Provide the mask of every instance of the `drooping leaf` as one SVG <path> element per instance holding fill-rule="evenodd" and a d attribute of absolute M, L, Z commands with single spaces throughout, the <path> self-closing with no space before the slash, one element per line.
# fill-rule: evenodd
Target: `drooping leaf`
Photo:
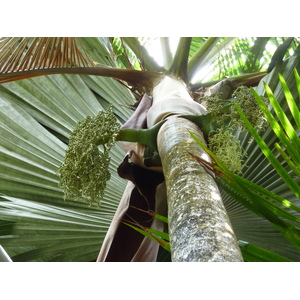
<path fill-rule="evenodd" d="M 264 154 L 279 174 L 280 176 L 286 183 L 289 187 L 295 194 L 300 199 L 300 187 L 294 180 L 285 168 L 283 167 L 281 162 L 277 160 L 275 156 L 264 141 L 260 137 L 248 121 L 240 110 L 239 111 L 241 117 L 244 121 L 249 131 L 259 145 Z M 299 148 L 297 150 L 294 146 L 292 140 L 289 140 L 287 136 L 285 135 L 284 131 L 269 112 L 260 99 L 260 97 L 254 92 L 257 100 L 264 112 L 266 117 L 269 121 L 275 133 L 279 138 L 286 148 L 289 153 L 297 162 L 299 153 L 297 153 Z M 299 137 L 297 138 L 299 143 Z M 273 102 L 274 104 L 274 97 Z"/>
<path fill-rule="evenodd" d="M 285 56 L 286 52 L 294 38 L 292 37 L 290 37 L 281 44 L 277 49 L 274 54 L 272 58 L 269 66 L 267 71 L 268 73 L 272 71 L 276 64 L 280 63 L 282 61 L 284 56 Z"/>
<path fill-rule="evenodd" d="M 273 245 L 267 241 L 272 235 L 275 241 L 275 235 L 263 220 L 256 219 L 256 226 L 250 225 L 256 228 L 261 227 L 261 235 L 264 231 L 271 233 L 265 236 L 264 242 L 259 241 L 262 248 L 265 242 L 267 249 L 272 249 L 276 253 L 280 253 L 284 256 L 299 260 L 299 238 L 299 197 L 295 195 L 299 192 L 299 179 L 294 176 L 300 172 L 290 173 L 294 169 L 289 169 L 288 165 L 297 169 L 297 160 L 299 156 L 298 149 L 292 145 L 299 143 L 299 131 L 294 131 L 294 125 L 298 121 L 291 116 L 297 117 L 299 112 L 294 97 L 298 97 L 298 94 L 292 93 L 287 87 L 286 78 L 288 78 L 290 86 L 293 84 L 293 78 L 287 76 L 285 71 L 285 77 L 279 76 L 275 73 L 265 78 L 267 82 L 273 75 L 273 83 L 275 83 L 274 76 L 282 89 L 276 88 L 276 94 L 280 97 L 277 102 L 275 95 L 267 87 L 267 91 L 277 112 L 279 122 L 274 119 L 264 103 L 264 112 L 269 115 L 269 119 L 274 125 L 268 133 L 268 140 L 263 141 L 259 134 L 243 116 L 250 132 L 256 138 L 256 142 L 249 143 L 249 135 L 240 135 L 244 140 L 248 148 L 260 145 L 262 152 L 251 153 L 248 149 L 248 155 L 252 155 L 245 162 L 251 162 L 250 168 L 256 167 L 256 174 L 246 173 L 242 177 L 223 171 L 227 168 L 218 161 L 217 165 L 211 171 L 218 176 L 223 176 L 223 181 L 218 181 L 221 186 L 229 195 L 224 195 L 225 205 L 227 209 L 238 238 L 243 239 L 243 234 L 240 230 L 247 222 L 238 217 L 238 211 L 242 214 L 242 209 L 229 199 L 233 199 L 243 205 L 248 209 L 267 219 L 273 223 L 275 227 L 280 232 L 295 246 L 294 250 L 286 243 L 278 239 L 278 244 L 280 247 Z M 276 151 L 272 142 L 276 136 L 272 129 L 274 130 L 284 143 L 283 149 L 293 149 L 288 156 L 281 157 L 273 151 Z M 266 178 L 265 185 L 269 182 L 274 184 L 272 185 L 273 191 L 258 185 L 259 181 L 254 177 L 254 182 L 246 179 L 248 175 L 256 175 L 256 177 Z M 257 164 L 258 159 L 262 160 L 264 156 L 274 164 L 274 170 L 266 162 Z M 250 235 L 250 227 L 249 232 L 246 236 L 252 241 L 257 241 L 260 239 Z M 297 62 L 296 57 L 291 58 L 292 65 Z M 280 182 L 276 170 L 283 177 Z M 294 70 L 289 68 L 289 74 L 294 75 Z M 294 82 L 297 81 L 297 73 L 295 70 Z M 250 220 L 252 217 L 254 223 L 255 218 L 248 214 Z M 255 156 L 256 160 L 248 160 Z M 234 223 L 239 219 L 238 226 Z M 291 64 L 287 60 L 286 65 Z M 269 173 L 273 175 L 269 179 Z M 258 100 L 262 106 L 263 102 Z M 290 104 L 286 105 L 285 100 Z M 285 158 L 289 159 L 284 163 Z M 286 251 L 282 251 L 285 246 Z M 281 195 L 276 193 L 280 191 Z M 248 171 L 246 166 L 245 171 Z"/>
<path fill-rule="evenodd" d="M 238 241 L 243 257 L 246 262 L 291 262 L 291 260 L 285 258 L 272 252 L 266 250 L 262 248 L 247 242 L 242 241 Z"/>

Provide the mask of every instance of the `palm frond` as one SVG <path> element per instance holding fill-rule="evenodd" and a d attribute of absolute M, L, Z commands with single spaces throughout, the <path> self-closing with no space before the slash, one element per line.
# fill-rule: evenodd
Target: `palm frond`
<path fill-rule="evenodd" d="M 195 71 L 193 77 L 191 77 L 193 82 L 204 82 L 217 81 L 247 73 L 266 72 L 270 63 L 272 57 L 277 47 L 287 39 L 285 38 L 225 38 L 216 45 Z M 295 50 L 297 46 L 297 42 L 293 42 L 286 53 L 284 54 L 284 58 L 287 58 L 291 55 L 290 50 Z M 200 73 L 201 69 L 206 71 Z"/>
<path fill-rule="evenodd" d="M 142 85 L 146 87 L 152 87 L 155 81 L 161 77 L 160 73 L 113 68 L 106 64 L 102 64 L 92 60 L 95 53 L 94 44 L 98 42 L 93 39 L 89 41 L 85 38 L 80 39 L 85 48 L 79 46 L 77 40 L 73 38 L 7 38 L 0 40 L 0 83 L 30 78 L 44 75 L 57 74 L 72 74 L 93 75 L 111 77 L 125 81 L 135 86 Z M 84 49 L 89 49 L 89 58 L 85 53 Z M 101 50 L 108 53 L 106 48 L 102 45 Z M 106 63 L 112 60 L 106 59 Z"/>
<path fill-rule="evenodd" d="M 189 74 L 189 78 L 192 78 L 195 73 L 196 69 L 199 68 L 200 64 L 204 61 L 211 52 L 214 47 L 219 41 L 221 38 L 212 37 L 204 39 L 205 38 L 193 38 L 191 45 L 190 55 L 191 57 L 188 63 L 188 68 L 187 73 Z M 199 41 L 200 40 L 201 45 L 199 48 Z"/>
<path fill-rule="evenodd" d="M 125 47 L 124 43 L 121 38 L 111 37 L 110 42 L 112 50 L 112 56 L 115 60 L 120 68 L 132 69 L 141 70 L 141 67 L 139 62 L 137 58 L 133 52 L 129 49 Z"/>
<path fill-rule="evenodd" d="M 260 71 L 264 63 L 261 63 L 266 46 L 270 39 L 269 37 L 259 37 L 257 38 L 256 38 L 252 47 L 247 51 L 246 60 L 243 66 L 242 67 L 242 73 L 250 73 Z"/>
<path fill-rule="evenodd" d="M 288 49 L 291 43 L 294 39 L 293 37 L 292 37 L 285 40 L 284 41 L 281 45 L 279 45 L 274 54 L 272 57 L 270 64 L 268 68 L 267 72 L 270 72 L 274 67 L 275 66 L 282 61 L 285 56 Z"/>
<path fill-rule="evenodd" d="M 262 248 L 250 243 L 243 241 L 239 240 L 238 243 L 242 253 L 245 262 L 291 262 L 291 260 L 276 254 L 270 251 L 268 251 Z"/>
<path fill-rule="evenodd" d="M 75 209 L 60 208 L 50 204 L 38 203 L 35 201 L 26 200 L 13 197 L 4 196 L 0 197 L 1 215 L 2 219 L 13 222 L 12 228 L 8 230 L 2 229 L 0 239 L 7 252 L 15 262 L 20 261 L 92 261 L 96 259 L 101 243 L 111 220 L 111 216 L 104 216 L 94 211 L 94 213 L 81 212 Z"/>
<path fill-rule="evenodd" d="M 254 91 L 255 96 L 265 115 L 273 129 L 274 132 L 281 142 L 288 153 L 292 160 L 294 165 L 299 166 L 300 162 L 299 161 L 299 142 L 300 142 L 299 138 L 293 129 L 286 116 L 278 104 L 278 103 L 274 96 L 268 87 L 266 85 L 266 89 L 273 107 L 275 107 L 275 111 L 281 120 L 284 127 L 280 126 L 273 117 L 270 113 L 267 108 L 262 102 L 259 96 Z M 243 119 L 252 135 L 260 146 L 265 155 L 276 170 L 289 187 L 295 194 L 300 199 L 300 186 L 296 183 L 292 177 L 289 173 L 282 164 L 282 162 L 277 160 L 275 156 L 266 144 L 251 126 L 251 125 L 245 118 L 241 111 L 240 112 Z M 284 133 L 287 132 L 288 136 Z"/>
<path fill-rule="evenodd" d="M 82 48 L 80 49 L 75 38 L 70 37 L 70 38 L 27 38 L 5 38 L 0 40 L 0 46 L 1 50 L 0 59 L 0 71 L 2 74 L 27 70 L 63 67 L 81 66 L 82 67 L 91 67 L 95 64 L 88 57 Z"/>
<path fill-rule="evenodd" d="M 19 260 L 50 259 L 59 259 L 62 249 L 60 243 L 54 241 L 55 237 L 61 236 L 61 241 L 65 240 L 70 260 L 76 261 L 78 259 L 89 260 L 92 255 L 95 260 L 101 244 L 119 200 L 122 194 L 125 183 L 123 179 L 119 178 L 115 170 L 124 156 L 119 145 L 113 150 L 111 167 L 112 177 L 108 185 L 101 207 L 88 207 L 85 201 L 63 200 L 63 192 L 58 186 L 59 179 L 56 173 L 63 160 L 66 145 L 53 135 L 16 104 L 1 99 L 1 121 L 0 125 L 1 145 L 1 155 L 0 160 L 1 170 L 0 191 L 7 196 L 1 198 L 0 219 L 15 223 L 11 227 L 0 227 L 1 234 L 0 241 L 14 261 Z M 87 215 L 100 219 L 93 237 L 88 243 L 84 242 L 79 248 L 81 254 L 73 252 L 82 238 L 80 225 L 85 223 L 83 215 Z M 65 225 L 56 227 L 52 237 L 48 235 L 49 229 L 59 223 L 61 218 L 66 220 L 65 211 L 71 214 L 79 214 L 77 222 L 70 231 Z M 44 244 L 40 245 L 34 236 L 39 229 L 39 240 L 44 240 Z M 28 218 L 33 212 L 33 207 L 37 207 L 34 218 Z M 44 219 L 48 219 L 47 225 L 41 230 Z M 56 215 L 51 216 L 50 212 L 52 208 L 56 210 Z M 69 232 L 74 236 L 71 240 L 68 236 Z M 91 250 L 90 256 L 82 257 Z M 27 224 L 25 230 L 21 224 Z M 43 251 L 51 251 L 46 255 Z M 89 245 L 94 248 L 89 250 Z M 69 260 L 66 255 L 65 259 Z"/>
<path fill-rule="evenodd" d="M 215 62 L 218 57 L 238 39 L 234 37 L 228 38 L 193 38 L 191 46 L 190 57 L 188 68 L 188 74 L 190 82 L 199 82 L 209 81 L 216 80 L 211 78 L 211 73 L 214 74 L 219 67 Z M 210 83 L 211 86 L 213 83 Z"/>
<path fill-rule="evenodd" d="M 113 148 L 110 170 L 113 176 L 109 182 L 100 208 L 96 206 L 88 207 L 86 201 L 63 200 L 63 192 L 58 186 L 59 179 L 56 172 L 63 160 L 69 134 L 77 122 L 89 115 L 96 115 L 98 111 L 106 108 L 107 102 L 115 103 L 115 112 L 121 123 L 129 118 L 132 111 L 124 107 L 134 102 L 133 96 L 126 88 L 110 78 L 90 77 L 85 77 L 77 75 L 55 75 L 47 77 L 39 77 L 5 84 L 1 85 L 1 111 L 0 134 L 1 138 L 0 147 L 1 151 L 0 162 L 1 166 L 0 191 L 7 196 L 1 198 L 1 208 L 0 218 L 11 225 L 0 226 L 0 243 L 7 251 L 14 261 L 56 260 L 77 261 L 87 261 L 96 259 L 103 240 L 126 184 L 116 173 L 117 167 L 123 158 L 124 153 L 119 144 Z M 79 241 L 83 238 L 80 227 L 84 222 L 84 214 L 97 218 L 97 226 L 90 230 L 95 230 L 90 242 L 85 241 L 81 246 Z M 57 226 L 47 242 L 49 232 L 46 227 L 55 227 L 59 220 L 66 218 L 64 214 L 65 210 L 78 215 L 77 223 L 72 230 L 66 225 Z M 46 226 L 38 232 L 39 239 L 44 241 L 43 245 L 38 243 L 35 237 L 38 229 L 42 227 L 43 221 L 50 208 L 56 209 L 56 214 L 49 218 Z M 27 217 L 36 205 L 40 205 L 33 219 Z M 97 59 L 101 58 L 100 52 L 91 54 Z M 55 236 L 61 236 L 60 242 L 54 242 Z M 63 241 L 67 243 L 66 248 L 61 245 Z M 27 224 L 26 229 L 22 228 L 22 224 Z"/>
<path fill-rule="evenodd" d="M 242 178 L 227 172 L 224 181 L 218 182 L 222 188 L 222 197 L 226 208 L 238 239 L 246 241 L 293 260 L 300 261 L 299 242 L 299 206 L 300 202 L 298 195 L 300 188 L 299 169 L 299 151 L 297 146 L 299 142 L 299 109 L 298 105 L 299 99 L 299 75 L 300 61 L 299 54 L 296 53 L 287 60 L 276 66 L 274 70 L 264 78 L 255 90 L 258 95 L 269 95 L 271 102 L 269 108 L 261 106 L 271 122 L 269 127 L 263 132 L 256 132 L 253 128 L 247 133 L 236 132 L 236 137 L 240 139 L 242 145 L 247 153 L 244 159 L 245 165 Z M 224 170 L 223 166 L 215 171 L 217 176 Z M 257 138 L 257 142 L 251 139 L 252 134 Z M 279 71 L 283 75 L 278 75 Z M 269 158 L 273 164 L 270 163 Z"/>

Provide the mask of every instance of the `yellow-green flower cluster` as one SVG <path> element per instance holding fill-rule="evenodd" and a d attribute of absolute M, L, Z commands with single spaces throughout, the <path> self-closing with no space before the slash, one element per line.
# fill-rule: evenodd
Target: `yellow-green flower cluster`
<path fill-rule="evenodd" d="M 103 195 L 106 184 L 110 178 L 110 174 L 108 169 L 110 161 L 109 152 L 110 148 L 114 145 L 115 141 L 120 129 L 120 126 L 114 114 L 111 105 L 107 111 L 100 111 L 96 117 L 88 117 L 78 123 L 76 128 L 70 135 L 69 144 L 65 156 L 64 161 L 58 172 L 60 176 L 60 185 L 64 190 L 66 198 L 76 199 L 81 198 L 87 198 L 90 203 L 95 200 L 99 202 Z"/>
<path fill-rule="evenodd" d="M 210 149 L 221 161 L 230 171 L 235 173 L 239 173 L 244 165 L 241 158 L 245 153 L 243 149 L 240 144 L 240 142 L 232 133 L 232 129 L 229 127 L 219 127 L 214 133 L 209 136 L 208 141 L 208 145 Z"/>
<path fill-rule="evenodd" d="M 262 111 L 259 106 L 253 94 L 250 89 L 244 86 L 241 86 L 236 89 L 232 95 L 233 98 L 227 100 L 222 98 L 222 94 L 219 93 L 205 98 L 207 105 L 207 111 L 213 115 L 219 128 L 215 131 L 209 134 L 208 146 L 225 165 L 233 172 L 240 172 L 243 166 L 241 159 L 245 153 L 240 145 L 240 141 L 231 133 L 235 130 L 243 131 L 247 129 L 239 114 L 235 106 L 236 103 L 241 109 L 254 128 L 258 130 L 264 129 L 267 124 Z M 267 101 L 266 96 L 262 100 Z"/>
<path fill-rule="evenodd" d="M 240 126 L 241 130 L 246 130 L 246 126 L 240 117 L 234 105 L 235 102 L 238 105 L 249 121 L 256 130 L 260 130 L 266 128 L 267 122 L 264 116 L 263 112 L 260 108 L 253 94 L 250 89 L 244 86 L 239 86 L 232 95 L 236 100 L 232 104 L 230 108 L 231 112 L 230 116 L 231 116 L 233 123 Z M 267 102 L 268 101 L 266 97 L 261 97 L 263 101 Z"/>
<path fill-rule="evenodd" d="M 254 128 L 257 130 L 263 129 L 267 124 L 262 111 L 259 106 L 253 94 L 249 88 L 244 86 L 239 86 L 233 93 L 231 99 L 222 99 L 222 93 L 218 93 L 205 98 L 207 105 L 207 111 L 216 117 L 216 121 L 218 125 L 224 126 L 227 121 L 238 127 L 239 126 L 241 131 L 246 130 L 244 123 L 235 107 L 236 103 L 240 108 Z M 268 101 L 266 97 L 261 97 L 267 104 L 267 100 Z"/>

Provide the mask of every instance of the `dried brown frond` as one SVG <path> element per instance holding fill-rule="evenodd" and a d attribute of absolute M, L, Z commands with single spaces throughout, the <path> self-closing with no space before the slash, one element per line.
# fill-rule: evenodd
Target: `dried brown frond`
<path fill-rule="evenodd" d="M 12 38 L 0 38 L 0 73 L 3 74 L 32 70 L 52 68 L 73 67 L 73 66 L 82 67 L 92 67 L 94 64 L 81 47 L 75 37 L 44 37 L 32 38 L 28 37 L 20 38 L 14 37 Z"/>
<path fill-rule="evenodd" d="M 113 68 L 109 66 L 101 66 L 90 59 L 84 48 L 81 44 L 79 38 L 69 37 L 41 37 L 35 38 L 25 37 L 21 38 L 17 37 L 10 38 L 0 38 L 0 83 L 2 83 L 24 79 L 45 75 L 56 74 L 71 74 L 92 75 L 110 77 L 127 82 L 131 86 L 136 89 L 140 89 L 145 87 L 151 90 L 156 82 L 164 75 L 156 72 L 139 71 L 131 69 L 125 69 Z"/>
<path fill-rule="evenodd" d="M 224 177 L 225 175 L 224 173 L 215 169 L 216 165 L 217 166 L 215 163 L 211 163 L 202 158 L 195 155 L 189 152 L 188 152 L 204 169 L 205 171 L 213 177 L 217 176 L 218 177 Z M 214 159 L 210 156 L 212 160 Z"/>

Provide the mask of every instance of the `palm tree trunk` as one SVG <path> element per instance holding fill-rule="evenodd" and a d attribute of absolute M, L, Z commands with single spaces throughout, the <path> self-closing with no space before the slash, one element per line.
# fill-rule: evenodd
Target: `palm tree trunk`
<path fill-rule="evenodd" d="M 172 117 L 161 127 L 158 136 L 158 148 L 162 162 L 164 175 L 166 180 L 169 217 L 169 229 L 173 261 L 242 261 L 241 253 L 239 248 L 226 211 L 224 206 L 217 186 L 214 180 L 187 152 L 190 152 L 204 159 L 209 160 L 207 155 L 191 137 L 188 131 L 192 132 L 203 141 L 203 137 L 199 129 L 194 123 L 182 118 Z"/>
<path fill-rule="evenodd" d="M 157 138 L 158 150 L 161 158 L 167 189 L 169 230 L 172 254 L 172 261 L 243 261 L 241 253 L 227 213 L 223 204 L 219 190 L 214 180 L 198 163 L 188 152 L 209 161 L 209 157 L 199 145 L 194 141 L 189 132 L 193 133 L 204 142 L 203 136 L 197 125 L 190 121 L 170 113 L 160 130 Z M 168 78 L 164 83 L 154 91 L 154 103 L 152 109 L 165 107 L 160 103 L 168 101 L 166 97 L 167 92 L 173 98 L 172 103 L 184 102 L 183 107 L 192 107 L 195 103 L 188 94 L 183 91 L 186 87 Z M 175 100 L 176 95 L 180 95 L 181 99 Z M 169 83 L 174 86 L 169 87 Z"/>

